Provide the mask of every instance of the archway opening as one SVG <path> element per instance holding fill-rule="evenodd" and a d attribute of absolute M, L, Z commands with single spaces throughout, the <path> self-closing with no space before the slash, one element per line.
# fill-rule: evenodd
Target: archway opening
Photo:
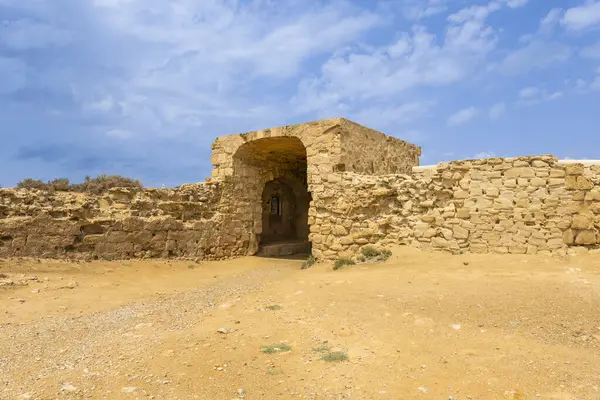
<path fill-rule="evenodd" d="M 283 179 L 276 179 L 266 183 L 262 195 L 262 221 L 261 244 L 278 243 L 292 241 L 308 241 L 308 210 L 309 204 L 307 192 L 302 192 L 303 188 L 297 186 L 295 191 L 291 182 L 287 182 Z"/>
<path fill-rule="evenodd" d="M 253 232 L 256 237 L 256 251 L 250 252 L 268 256 L 286 256 L 301 253 L 310 252 L 308 217 L 310 198 L 307 182 L 307 158 L 306 149 L 301 140 L 296 137 L 270 137 L 253 140 L 240 146 L 234 156 L 234 175 L 239 189 L 236 190 L 237 202 L 248 212 L 243 218 L 251 223 Z"/>

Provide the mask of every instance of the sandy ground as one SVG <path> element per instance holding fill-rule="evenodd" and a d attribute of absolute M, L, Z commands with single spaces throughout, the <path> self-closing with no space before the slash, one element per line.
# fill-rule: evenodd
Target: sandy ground
<path fill-rule="evenodd" d="M 564 258 L 527 256 L 460 255 L 430 254 L 400 247 L 386 263 L 354 266 L 335 271 L 327 264 L 300 271 L 300 260 L 249 258 L 223 262 L 200 263 L 155 261 L 69 263 L 43 260 L 0 260 L 0 269 L 14 284 L 0 288 L 0 399 L 227 399 L 554 399 L 559 400 L 600 399 L 600 254 Z M 349 357 L 346 361 L 325 361 L 320 358 L 332 351 L 342 351 Z M 265 355 L 261 347 L 285 343 L 292 349 Z"/>

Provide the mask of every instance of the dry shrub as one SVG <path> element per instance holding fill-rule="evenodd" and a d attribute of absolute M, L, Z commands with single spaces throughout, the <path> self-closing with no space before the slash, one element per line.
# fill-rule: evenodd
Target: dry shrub
<path fill-rule="evenodd" d="M 36 180 L 27 178 L 17 184 L 17 188 L 30 189 L 34 189 L 46 191 L 57 191 L 84 192 L 94 194 L 101 194 L 106 192 L 112 188 L 130 188 L 138 190 L 144 188 L 140 181 L 118 175 L 108 175 L 102 174 L 95 178 L 85 177 L 84 183 L 71 184 L 67 178 L 63 178 L 55 179 L 46 183 L 40 180 Z"/>

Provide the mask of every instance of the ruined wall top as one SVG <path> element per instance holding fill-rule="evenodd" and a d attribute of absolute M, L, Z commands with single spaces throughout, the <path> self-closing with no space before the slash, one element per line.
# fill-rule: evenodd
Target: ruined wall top
<path fill-rule="evenodd" d="M 298 137 L 306 149 L 309 173 L 323 175 L 333 172 L 349 171 L 364 174 L 410 173 L 412 167 L 419 164 L 420 147 L 365 127 L 343 118 L 328 119 L 225 136 L 217 138 L 213 144 L 211 162 L 213 166 L 212 178 L 218 179 L 233 175 L 234 156 L 242 146 L 263 139 L 283 137 Z"/>

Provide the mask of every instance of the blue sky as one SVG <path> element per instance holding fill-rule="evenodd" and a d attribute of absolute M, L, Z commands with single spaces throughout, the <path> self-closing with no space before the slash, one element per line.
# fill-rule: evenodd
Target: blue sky
<path fill-rule="evenodd" d="M 78 182 L 86 175 L 120 174 L 141 179 L 147 187 L 202 181 L 210 174 L 210 145 L 216 136 L 330 117 L 342 116 L 423 147 L 422 164 L 472 157 L 554 154 L 560 158 L 600 158 L 600 0 L 237 0 L 0 0 L 0 186 L 7 187 L 26 177 L 47 180 L 62 176 Z"/>

